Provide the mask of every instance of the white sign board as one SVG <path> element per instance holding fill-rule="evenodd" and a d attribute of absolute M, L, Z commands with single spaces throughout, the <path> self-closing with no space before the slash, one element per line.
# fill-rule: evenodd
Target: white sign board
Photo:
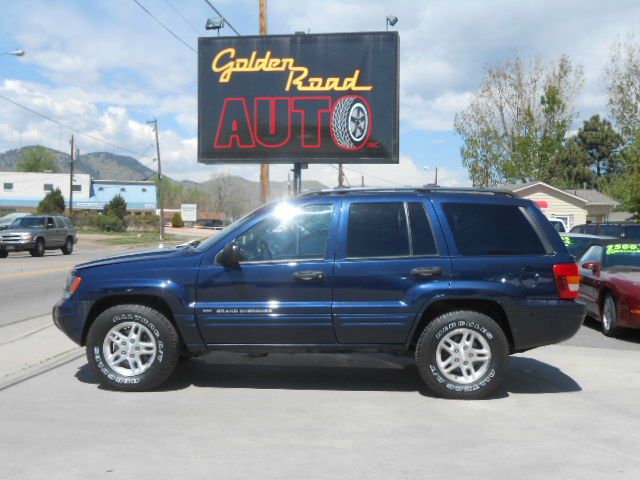
<path fill-rule="evenodd" d="M 197 222 L 197 204 L 181 204 L 181 214 L 183 221 L 188 222 Z"/>

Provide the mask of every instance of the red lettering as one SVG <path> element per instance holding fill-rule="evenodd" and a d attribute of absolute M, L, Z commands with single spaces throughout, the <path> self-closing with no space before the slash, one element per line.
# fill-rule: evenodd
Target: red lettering
<path fill-rule="evenodd" d="M 251 124 L 249 112 L 246 99 L 242 98 L 226 98 L 223 106 L 215 142 L 215 148 L 231 148 L 235 142 L 239 148 L 255 148 L 255 141 Z"/>

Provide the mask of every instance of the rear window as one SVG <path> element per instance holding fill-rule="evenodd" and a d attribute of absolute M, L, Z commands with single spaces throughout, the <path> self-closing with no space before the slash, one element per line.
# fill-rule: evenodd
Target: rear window
<path fill-rule="evenodd" d="M 350 206 L 349 213 L 347 241 L 347 258 L 409 256 L 409 246 L 407 221 L 403 202 L 396 203 L 354 203 Z"/>
<path fill-rule="evenodd" d="M 450 203 L 443 206 L 450 227 L 453 233 L 458 250 L 461 255 L 539 255 L 547 253 L 541 240 L 524 209 L 513 205 L 502 205 Z"/>

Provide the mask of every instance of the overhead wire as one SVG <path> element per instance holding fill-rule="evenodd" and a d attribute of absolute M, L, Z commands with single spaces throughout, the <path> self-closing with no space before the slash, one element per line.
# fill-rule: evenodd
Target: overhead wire
<path fill-rule="evenodd" d="M 200 35 L 200 31 L 179 11 L 169 0 L 164 0 L 167 5 L 179 16 L 184 20 L 184 22 L 188 24 L 196 33 L 196 34 Z"/>
<path fill-rule="evenodd" d="M 175 33 L 167 26 L 163 23 L 156 17 L 145 7 L 137 0 L 133 0 L 142 10 L 160 25 L 169 33 L 180 42 L 195 53 L 198 53 L 193 47 L 188 44 L 180 37 Z"/>

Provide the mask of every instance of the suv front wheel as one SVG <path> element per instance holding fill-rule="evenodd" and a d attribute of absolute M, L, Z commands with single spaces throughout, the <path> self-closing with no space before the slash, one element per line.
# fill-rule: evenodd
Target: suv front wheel
<path fill-rule="evenodd" d="M 36 242 L 34 247 L 30 252 L 31 256 L 36 257 L 40 257 L 44 256 L 45 252 L 45 243 L 43 239 L 39 238 Z"/>
<path fill-rule="evenodd" d="M 500 385 L 506 369 L 509 350 L 506 336 L 498 324 L 487 315 L 474 311 L 453 311 L 437 317 L 427 325 L 417 342 L 415 356 L 419 373 L 426 384 L 433 392 L 443 397 L 461 399 L 471 399 L 484 397 L 492 393 Z"/>
<path fill-rule="evenodd" d="M 141 305 L 119 305 L 110 308 L 101 313 L 92 324 L 87 336 L 86 349 L 87 359 L 101 384 L 111 389 L 130 391 L 138 391 L 151 390 L 165 381 L 175 369 L 180 353 L 180 345 L 178 335 L 172 323 L 161 313 L 149 307 Z"/>

